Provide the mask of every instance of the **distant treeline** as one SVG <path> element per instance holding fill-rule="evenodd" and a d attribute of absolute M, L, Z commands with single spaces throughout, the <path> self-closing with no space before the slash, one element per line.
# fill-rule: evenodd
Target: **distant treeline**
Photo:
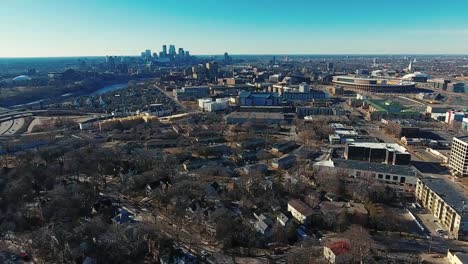
<path fill-rule="evenodd" d="M 58 97 L 64 94 L 71 93 L 78 95 L 85 95 L 93 92 L 103 87 L 103 86 L 127 82 L 130 80 L 130 76 L 125 75 L 97 74 L 90 75 L 86 74 L 82 75 L 78 74 L 75 76 L 68 77 L 70 78 L 49 80 L 44 78 L 40 79 L 34 79 L 20 85 L 16 84 L 10 87 L 11 83 L 0 85 L 0 106 L 7 107 L 31 102 L 41 100 L 46 100 Z"/>

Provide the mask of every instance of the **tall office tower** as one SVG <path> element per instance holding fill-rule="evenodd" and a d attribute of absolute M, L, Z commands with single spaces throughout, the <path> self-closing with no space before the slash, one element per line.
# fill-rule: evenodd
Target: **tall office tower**
<path fill-rule="evenodd" d="M 174 45 L 170 45 L 169 48 L 169 54 L 172 55 L 176 55 L 175 45 L 174 47 Z"/>
<path fill-rule="evenodd" d="M 376 67 L 377 66 L 376 59 L 375 57 L 373 60 L 373 66 Z"/>
<path fill-rule="evenodd" d="M 112 56 L 106 56 L 106 65 L 107 69 L 115 69 L 115 58 Z"/>
<path fill-rule="evenodd" d="M 157 52 L 154 52 L 153 54 L 153 58 L 157 58 L 158 56 Z"/>
<path fill-rule="evenodd" d="M 186 57 L 190 57 L 190 52 L 189 51 L 185 51 L 185 55 Z"/>
<path fill-rule="evenodd" d="M 147 59 L 151 59 L 151 50 L 147 49 L 145 52 L 145 58 Z"/>
<path fill-rule="evenodd" d="M 167 55 L 167 47 L 168 46 L 164 45 L 162 47 L 162 53 L 165 58 Z"/>
<path fill-rule="evenodd" d="M 413 71 L 413 61 L 410 61 L 408 68 L 408 71 L 411 72 Z"/>
<path fill-rule="evenodd" d="M 334 64 L 330 62 L 328 62 L 327 65 L 327 71 L 329 72 L 333 72 L 334 70 Z"/>
<path fill-rule="evenodd" d="M 185 54 L 184 49 L 183 48 L 179 48 L 178 51 L 178 56 L 181 58 L 183 58 Z"/>
<path fill-rule="evenodd" d="M 210 62 L 206 63 L 206 66 L 205 66 L 208 71 L 208 76 L 210 80 L 215 80 L 218 74 L 218 63 L 216 62 Z"/>
<path fill-rule="evenodd" d="M 231 57 L 229 56 L 228 52 L 225 52 L 224 55 L 224 61 L 225 63 L 229 63 L 231 61 Z"/>
<path fill-rule="evenodd" d="M 451 171 L 453 176 L 461 176 L 463 177 L 468 176 L 468 135 L 463 137 L 454 137 L 453 140 L 451 150 L 449 163 L 449 167 Z"/>

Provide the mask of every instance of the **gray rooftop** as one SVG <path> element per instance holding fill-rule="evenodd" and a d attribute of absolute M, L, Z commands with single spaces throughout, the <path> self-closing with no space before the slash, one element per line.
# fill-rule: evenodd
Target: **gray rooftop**
<path fill-rule="evenodd" d="M 468 217 L 468 193 L 462 189 L 457 187 L 454 183 L 449 182 L 445 179 L 431 178 L 422 178 L 421 181 L 429 188 L 440 196 L 443 200 L 460 214 Z"/>
<path fill-rule="evenodd" d="M 370 171 L 380 173 L 394 174 L 406 176 L 411 176 L 415 177 L 418 171 L 413 166 L 407 165 L 395 165 L 380 163 L 376 163 L 364 161 L 350 160 L 341 160 L 337 159 L 333 160 L 334 166 L 338 168 L 353 169 L 365 171 Z"/>
<path fill-rule="evenodd" d="M 468 136 L 464 136 L 460 137 L 454 137 L 461 141 L 468 143 Z"/>

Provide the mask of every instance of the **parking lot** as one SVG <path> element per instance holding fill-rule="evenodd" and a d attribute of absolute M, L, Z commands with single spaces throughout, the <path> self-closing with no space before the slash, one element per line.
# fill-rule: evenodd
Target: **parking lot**
<path fill-rule="evenodd" d="M 437 237 L 443 239 L 452 239 L 452 238 L 444 228 L 440 222 L 439 224 L 439 220 L 435 218 L 432 214 L 424 209 L 414 209 L 416 210 L 412 210 L 413 214 L 421 221 L 421 223 L 430 234 L 432 238 Z"/>

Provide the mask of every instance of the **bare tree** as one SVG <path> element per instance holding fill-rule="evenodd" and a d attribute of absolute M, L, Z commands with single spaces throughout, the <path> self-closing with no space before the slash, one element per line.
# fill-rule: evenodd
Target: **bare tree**
<path fill-rule="evenodd" d="M 343 233 L 343 237 L 349 239 L 347 240 L 352 241 L 351 246 L 350 253 L 354 262 L 364 263 L 369 256 L 372 246 L 373 241 L 368 231 L 362 227 L 358 225 L 352 225 L 347 231 Z"/>

